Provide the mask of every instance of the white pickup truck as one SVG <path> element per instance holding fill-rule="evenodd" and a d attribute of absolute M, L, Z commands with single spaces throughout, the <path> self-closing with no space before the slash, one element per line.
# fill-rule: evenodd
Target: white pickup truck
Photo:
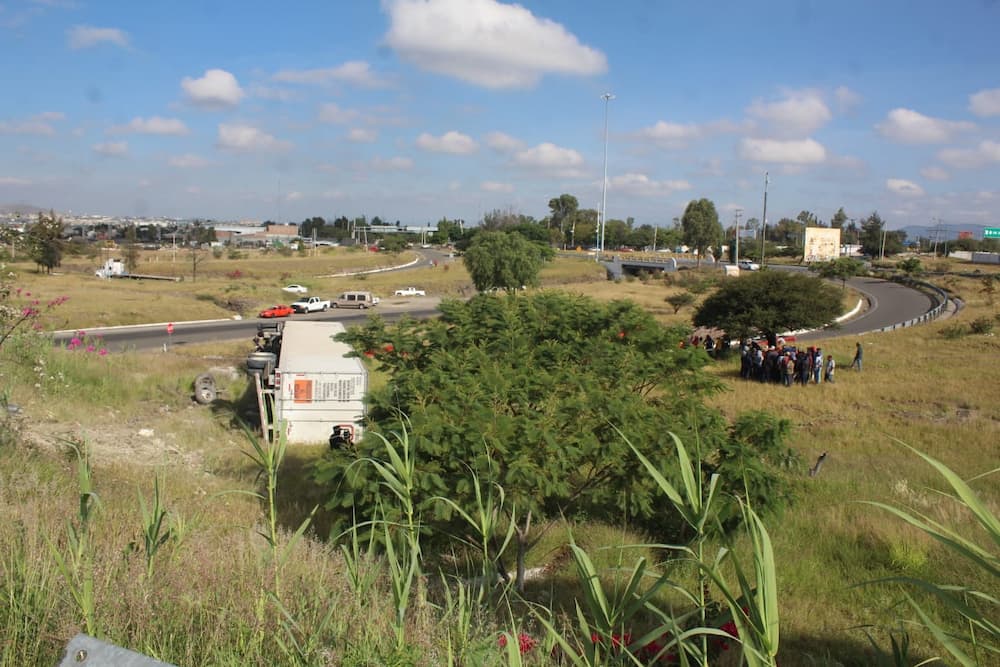
<path fill-rule="evenodd" d="M 292 309 L 297 313 L 305 313 L 323 311 L 328 310 L 331 306 L 330 300 L 323 299 L 317 296 L 311 297 L 304 297 L 296 301 L 291 304 Z"/>
<path fill-rule="evenodd" d="M 425 290 L 414 288 L 416 287 L 408 287 L 403 289 L 399 289 L 394 292 L 394 296 L 426 296 Z"/>

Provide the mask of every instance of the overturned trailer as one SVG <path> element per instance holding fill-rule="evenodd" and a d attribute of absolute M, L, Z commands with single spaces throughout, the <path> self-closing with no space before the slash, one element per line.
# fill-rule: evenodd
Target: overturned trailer
<path fill-rule="evenodd" d="M 367 388 L 367 371 L 359 358 L 350 356 L 351 346 L 334 340 L 334 336 L 345 331 L 343 324 L 336 322 L 289 321 L 268 329 L 262 328 L 257 337 L 257 349 L 247 360 L 248 369 L 254 377 L 257 388 L 262 430 L 266 438 L 277 437 L 279 427 L 289 443 L 311 443 L 328 442 L 333 447 L 349 444 L 361 437 L 365 412 L 364 399 Z"/>

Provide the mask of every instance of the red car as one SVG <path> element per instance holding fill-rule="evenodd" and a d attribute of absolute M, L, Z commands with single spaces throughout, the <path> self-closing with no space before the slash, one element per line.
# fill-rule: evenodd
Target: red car
<path fill-rule="evenodd" d="M 287 317 L 293 314 L 293 309 L 287 305 L 275 305 L 260 312 L 258 317 L 265 318 Z"/>

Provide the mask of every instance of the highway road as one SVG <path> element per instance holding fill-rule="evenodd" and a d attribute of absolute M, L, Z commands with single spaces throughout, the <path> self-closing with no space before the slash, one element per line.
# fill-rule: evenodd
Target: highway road
<path fill-rule="evenodd" d="M 249 343 L 255 334 L 259 323 L 272 320 L 248 319 L 173 323 L 173 332 L 168 334 L 166 322 L 143 325 L 88 329 L 87 334 L 101 337 L 108 352 L 140 351 L 202 343 L 245 339 Z M 931 310 L 935 305 L 929 296 L 919 291 L 896 283 L 873 278 L 863 277 L 849 280 L 848 284 L 868 297 L 870 306 L 866 311 L 833 329 L 821 330 L 799 335 L 800 340 L 857 335 L 910 320 Z M 421 319 L 437 314 L 438 299 L 434 297 L 396 298 L 385 298 L 375 310 L 332 309 L 326 312 L 293 316 L 298 320 L 341 321 L 347 326 L 362 323 L 369 313 L 376 312 L 389 322 L 406 315 Z M 74 332 L 56 332 L 55 339 L 56 344 L 65 344 L 74 336 Z"/>

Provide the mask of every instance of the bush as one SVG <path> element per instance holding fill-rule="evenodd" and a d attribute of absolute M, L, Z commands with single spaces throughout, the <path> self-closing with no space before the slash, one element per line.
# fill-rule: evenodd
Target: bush
<path fill-rule="evenodd" d="M 964 324 L 955 323 L 957 324 L 949 325 L 943 328 L 940 333 L 942 337 L 951 340 L 962 338 L 969 334 Z"/>
<path fill-rule="evenodd" d="M 992 333 L 994 326 L 994 322 L 988 317 L 983 316 L 973 320 L 970 324 L 971 331 L 975 334 L 988 334 Z"/>

